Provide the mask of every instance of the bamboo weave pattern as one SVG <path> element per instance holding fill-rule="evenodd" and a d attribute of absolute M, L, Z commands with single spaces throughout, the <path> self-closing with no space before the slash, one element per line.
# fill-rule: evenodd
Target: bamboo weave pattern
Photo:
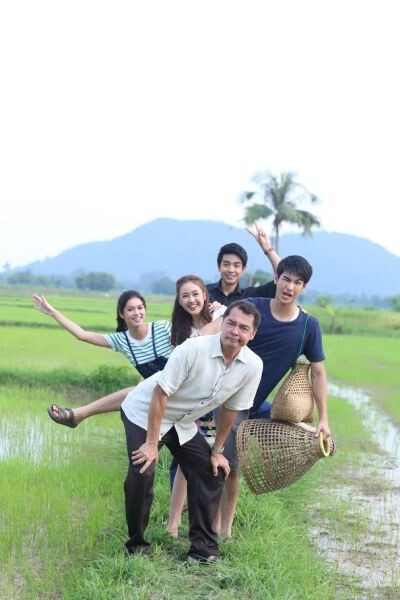
<path fill-rule="evenodd" d="M 277 392 L 271 406 L 271 419 L 286 421 L 293 423 L 301 422 L 301 421 L 309 423 L 313 422 L 314 404 L 314 400 L 309 375 L 310 364 L 299 361 L 297 361 L 289 374 L 284 380 Z"/>
<path fill-rule="evenodd" d="M 238 429 L 236 441 L 238 454 L 243 475 L 248 486 L 253 493 L 260 494 L 274 491 L 287 486 L 296 481 L 320 459 L 324 456 L 321 450 L 319 439 L 312 433 L 292 424 L 264 419 L 243 420 Z M 336 449 L 334 439 L 330 438 L 324 442 L 328 455 L 333 455 Z"/>

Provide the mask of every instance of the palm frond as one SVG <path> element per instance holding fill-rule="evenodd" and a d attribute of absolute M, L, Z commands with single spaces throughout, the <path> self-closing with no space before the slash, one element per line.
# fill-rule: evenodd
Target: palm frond
<path fill-rule="evenodd" d="M 320 221 L 313 214 L 308 211 L 302 210 L 297 210 L 298 219 L 298 223 L 299 227 L 301 227 L 303 235 L 307 235 L 312 236 L 312 227 L 320 227 Z"/>
<path fill-rule="evenodd" d="M 245 191 L 241 193 L 238 199 L 239 203 L 244 203 L 252 199 L 258 192 L 256 191 Z"/>
<path fill-rule="evenodd" d="M 265 219 L 269 217 L 273 212 L 271 209 L 263 204 L 255 204 L 248 206 L 245 210 L 245 215 L 244 220 L 246 224 L 251 224 L 260 219 Z"/>

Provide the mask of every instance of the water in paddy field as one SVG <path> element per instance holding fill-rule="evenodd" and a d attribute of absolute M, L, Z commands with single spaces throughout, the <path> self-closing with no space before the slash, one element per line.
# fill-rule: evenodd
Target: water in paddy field
<path fill-rule="evenodd" d="M 73 431 L 69 428 L 55 424 L 44 413 L 43 416 L 37 416 L 27 413 L 23 416 L 8 416 L 0 419 L 0 461 L 17 459 L 34 464 L 50 463 L 56 466 L 62 464 L 69 460 L 71 453 L 76 451 L 90 436 L 95 436 L 94 428 L 79 427 Z"/>
<path fill-rule="evenodd" d="M 330 384 L 329 389 L 330 395 L 346 400 L 355 408 L 365 429 L 369 431 L 375 443 L 382 452 L 378 455 L 367 455 L 366 460 L 356 467 L 353 473 L 350 464 L 348 472 L 348 483 L 326 491 L 332 498 L 343 499 L 350 502 L 349 529 L 348 534 L 338 536 L 329 532 L 329 524 L 317 524 L 312 531 L 313 538 L 322 554 L 343 572 L 351 576 L 358 576 L 362 580 L 361 588 L 367 590 L 375 587 L 379 588 L 381 595 L 373 597 L 385 598 L 385 589 L 399 583 L 398 572 L 400 568 L 400 439 L 399 430 L 375 403 L 372 397 L 361 390 Z"/>

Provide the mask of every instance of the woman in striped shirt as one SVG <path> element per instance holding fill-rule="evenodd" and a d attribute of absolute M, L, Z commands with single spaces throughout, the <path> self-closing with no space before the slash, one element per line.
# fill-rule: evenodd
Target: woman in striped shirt
<path fill-rule="evenodd" d="M 117 303 L 117 323 L 116 332 L 103 334 L 86 330 L 65 316 L 48 302 L 44 296 L 36 294 L 32 296 L 35 308 L 54 319 L 65 329 L 79 340 L 93 345 L 110 349 L 122 353 L 143 377 L 146 378 L 163 369 L 173 348 L 171 344 L 171 322 L 164 320 L 158 320 L 151 323 L 146 322 L 146 301 L 140 293 L 134 290 L 128 290 L 121 294 Z M 55 422 L 71 427 L 75 427 L 83 420 L 92 415 L 119 410 L 121 404 L 130 388 L 117 392 L 105 401 L 96 401 L 84 406 L 72 409 L 62 408 L 55 404 L 51 405 L 48 410 L 49 415 Z"/>

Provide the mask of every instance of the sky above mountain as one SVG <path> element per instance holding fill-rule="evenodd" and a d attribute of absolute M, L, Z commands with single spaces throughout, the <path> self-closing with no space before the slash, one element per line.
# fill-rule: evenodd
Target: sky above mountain
<path fill-rule="evenodd" d="M 241 226 L 242 209 L 237 200 L 241 191 L 249 187 L 252 174 L 266 167 L 275 172 L 289 170 L 297 172 L 299 180 L 322 200 L 314 210 L 325 230 L 349 233 L 370 239 L 400 256 L 400 243 L 394 211 L 396 204 L 397 147 L 400 136 L 400 94 L 396 76 L 400 42 L 397 32 L 397 3 L 387 0 L 381 2 L 305 0 L 301 2 L 229 1 L 193 3 L 186 0 L 144 3 L 127 1 L 103 2 L 83 0 L 64 3 L 23 0 L 17 3 L 2 3 L 0 10 L 0 36 L 2 93 L 0 99 L 1 218 L 0 223 L 0 267 L 7 262 L 14 266 L 49 256 L 80 243 L 113 238 L 155 218 L 214 219 Z"/>

